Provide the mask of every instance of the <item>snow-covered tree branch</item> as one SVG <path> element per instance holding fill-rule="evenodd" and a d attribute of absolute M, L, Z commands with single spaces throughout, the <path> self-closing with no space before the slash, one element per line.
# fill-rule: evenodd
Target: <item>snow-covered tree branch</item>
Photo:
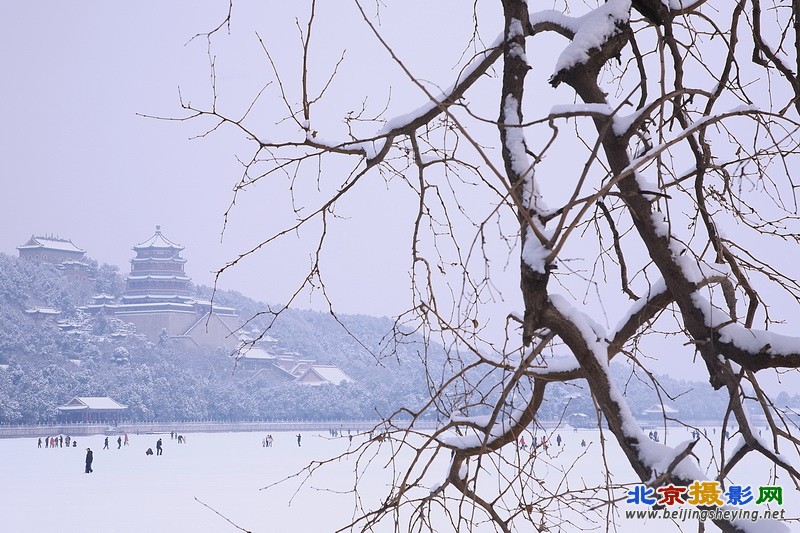
<path fill-rule="evenodd" d="M 188 120 L 209 120 L 208 132 L 230 125 L 251 144 L 235 196 L 266 182 L 283 189 L 296 217 L 292 222 L 269 230 L 261 241 L 228 263 L 223 272 L 260 250 L 306 231 L 316 235 L 311 267 L 294 294 L 320 290 L 335 314 L 336 303 L 328 298 L 324 254 L 331 225 L 342 224 L 359 203 L 377 203 L 407 234 L 407 266 L 410 282 L 408 310 L 398 314 L 395 342 L 414 331 L 447 348 L 446 364 L 429 363 L 429 397 L 422 408 L 384 414 L 387 435 L 414 452 L 410 463 L 397 459 L 397 482 L 381 507 L 353 521 L 363 527 L 401 515 L 408 506 L 420 517 L 450 498 L 471 511 L 448 517 L 457 526 L 481 517 L 500 531 L 511 531 L 537 511 L 542 531 L 556 521 L 553 501 L 577 506 L 568 494 L 510 509 L 504 497 L 530 490 L 533 469 L 523 460 L 513 477 L 499 477 L 499 488 L 484 481 L 527 426 L 532 426 L 553 382 L 586 382 L 598 413 L 627 459 L 636 482 L 686 485 L 701 479 L 731 480 L 751 453 L 762 456 L 797 487 L 799 471 L 781 450 L 800 448 L 796 427 L 781 414 L 763 380 L 800 367 L 800 339 L 795 325 L 800 294 L 795 257 L 800 243 L 796 175 L 800 157 L 800 39 L 797 1 L 615 0 L 592 3 L 561 0 L 552 11 L 521 0 L 459 5 L 473 22 L 465 33 L 419 36 L 399 34 L 383 11 L 403 8 L 355 0 L 350 23 L 364 30 L 361 46 L 374 48 L 397 75 L 392 93 L 363 66 L 364 80 L 346 78 L 347 54 L 338 51 L 326 62 L 315 63 L 317 46 L 315 28 L 326 23 L 315 1 L 305 10 L 295 68 L 280 67 L 271 48 L 259 38 L 272 79 L 239 114 L 225 114 L 213 75 L 213 100 L 205 106 L 183 100 Z M 609 369 L 618 354 L 633 373 L 652 375 L 652 360 L 673 358 L 676 365 L 702 360 L 706 381 L 729 396 L 729 410 L 722 424 L 742 438 L 734 451 L 719 443 L 720 464 L 701 470 L 691 456 L 695 442 L 660 444 L 648 439 Z M 461 38 L 453 69 L 440 71 L 433 80 L 418 76 L 415 62 L 441 39 Z M 435 488 L 416 497 L 435 455 L 449 454 L 449 468 Z M 334 93 L 339 83 L 358 95 L 362 105 L 338 107 Z M 358 190 L 376 179 L 386 183 L 386 197 L 360 197 Z M 206 35 L 212 48 L 238 14 L 235 5 L 218 29 Z M 441 421 L 433 434 L 416 431 L 414 421 L 429 418 Z M 722 531 L 748 531 L 750 523 L 715 521 Z M 764 419 L 770 438 L 761 438 L 751 419 Z M 379 105 L 375 94 L 393 94 Z M 504 328 L 496 316 L 509 317 Z"/>

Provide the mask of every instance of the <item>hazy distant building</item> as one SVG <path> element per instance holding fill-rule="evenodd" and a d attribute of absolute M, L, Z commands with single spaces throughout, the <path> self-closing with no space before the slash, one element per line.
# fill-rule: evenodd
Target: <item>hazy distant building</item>
<path fill-rule="evenodd" d="M 192 300 L 192 291 L 191 278 L 185 274 L 185 266 L 186 260 L 179 255 L 184 248 L 163 236 L 160 226 L 156 226 L 155 234 L 144 242 L 134 246 L 133 250 L 137 254 L 131 261 L 131 273 L 127 276 L 123 303 L 127 304 L 154 303 L 180 303 Z"/>
<path fill-rule="evenodd" d="M 641 418 L 647 420 L 663 420 L 664 417 L 675 417 L 679 412 L 677 409 L 666 404 L 656 404 L 642 412 Z"/>
<path fill-rule="evenodd" d="M 79 248 L 70 240 L 52 236 L 38 236 L 32 235 L 30 239 L 24 244 L 17 248 L 20 258 L 25 259 L 56 264 L 60 264 L 64 262 L 77 262 L 82 263 L 84 259 L 85 250 Z"/>
<path fill-rule="evenodd" d="M 109 295 L 96 295 L 93 303 L 84 307 L 89 313 L 105 312 L 134 325 L 137 331 L 145 335 L 155 342 L 160 341 L 164 333 L 174 341 L 187 346 L 224 346 L 232 348 L 239 342 L 236 333 L 239 327 L 239 318 L 235 309 L 216 305 L 206 301 L 194 299 L 191 278 L 185 274 L 186 260 L 180 255 L 184 247 L 168 239 L 162 234 L 160 226 L 156 226 L 155 235 L 132 248 L 136 255 L 131 261 L 131 272 L 126 278 L 125 290 L 120 303 L 115 303 Z"/>
<path fill-rule="evenodd" d="M 297 378 L 297 382 L 303 384 L 317 386 L 326 384 L 339 385 L 343 383 L 352 383 L 354 380 L 347 375 L 343 370 L 336 366 L 328 365 L 311 365 L 304 373 Z"/>
<path fill-rule="evenodd" d="M 78 279 L 89 279 L 90 266 L 85 257 L 85 251 L 79 248 L 70 240 L 52 236 L 37 236 L 33 235 L 26 243 L 18 247 L 19 257 L 31 261 L 53 264 L 66 275 Z"/>
<path fill-rule="evenodd" d="M 277 381 L 294 382 L 307 385 L 315 385 L 353 383 L 353 379 L 337 366 L 316 364 L 314 359 L 304 358 L 296 352 L 281 349 L 277 340 L 268 335 L 255 335 L 258 340 L 248 339 L 246 334 L 239 337 L 246 340 L 237 348 L 236 360 L 238 368 L 244 371 L 251 371 L 255 374 L 266 377 L 273 382 Z"/>
<path fill-rule="evenodd" d="M 36 306 L 25 310 L 26 314 L 31 317 L 38 321 L 41 321 L 47 318 L 56 317 L 60 315 L 61 311 L 57 309 L 49 307 L 40 307 Z"/>

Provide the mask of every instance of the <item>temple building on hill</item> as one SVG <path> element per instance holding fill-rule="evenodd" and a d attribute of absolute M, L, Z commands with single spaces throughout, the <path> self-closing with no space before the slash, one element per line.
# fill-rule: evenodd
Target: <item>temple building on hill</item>
<path fill-rule="evenodd" d="M 52 236 L 38 236 L 32 235 L 30 239 L 24 244 L 17 248 L 20 258 L 25 259 L 49 263 L 58 264 L 65 262 L 83 262 L 85 254 L 85 250 L 79 248 L 70 240 Z"/>
<path fill-rule="evenodd" d="M 90 266 L 85 257 L 85 250 L 79 248 L 70 240 L 52 236 L 32 236 L 26 243 L 18 247 L 19 257 L 30 261 L 53 264 L 66 275 L 80 279 L 89 279 Z"/>
<path fill-rule="evenodd" d="M 164 331 L 174 341 L 185 346 L 224 346 L 233 349 L 238 343 L 239 317 L 236 310 L 194 298 L 191 280 L 185 273 L 186 260 L 180 255 L 184 247 L 168 239 L 162 234 L 160 226 L 156 226 L 155 235 L 132 248 L 136 255 L 131 261 L 131 270 L 126 279 L 125 291 L 119 303 L 114 302 L 109 295 L 96 295 L 93 303 L 83 308 L 90 313 L 105 312 L 134 325 L 138 333 L 144 334 L 154 342 L 160 341 Z"/>
<path fill-rule="evenodd" d="M 249 340 L 239 345 L 236 352 L 237 367 L 245 371 L 251 371 L 256 375 L 267 376 L 272 381 L 294 382 L 299 384 L 316 386 L 321 385 L 338 385 L 355 381 L 337 366 L 316 364 L 314 359 L 304 358 L 295 352 L 281 349 L 277 340 L 267 335 L 262 335 L 258 341 Z"/>

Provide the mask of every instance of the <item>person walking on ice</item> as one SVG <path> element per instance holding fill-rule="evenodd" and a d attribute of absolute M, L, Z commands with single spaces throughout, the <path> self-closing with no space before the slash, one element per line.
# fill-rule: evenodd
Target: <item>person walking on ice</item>
<path fill-rule="evenodd" d="M 299 448 L 301 445 L 301 434 L 297 434 L 297 444 Z"/>
<path fill-rule="evenodd" d="M 107 437 L 105 437 L 104 445 L 103 449 L 109 449 L 109 438 Z"/>
<path fill-rule="evenodd" d="M 163 450 L 162 447 L 162 442 L 161 438 L 159 438 L 156 444 L 156 455 L 162 455 Z"/>
<path fill-rule="evenodd" d="M 90 448 L 86 448 L 85 467 L 85 473 L 92 473 L 93 471 L 92 467 L 93 457 L 93 453 Z"/>

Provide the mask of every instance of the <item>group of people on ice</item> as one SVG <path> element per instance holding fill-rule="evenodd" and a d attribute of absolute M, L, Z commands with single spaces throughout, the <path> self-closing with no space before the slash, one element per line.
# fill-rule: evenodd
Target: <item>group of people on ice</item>
<path fill-rule="evenodd" d="M 49 436 L 44 438 L 38 438 L 37 448 L 42 448 L 42 444 L 44 443 L 44 448 L 61 448 L 65 447 L 69 448 L 72 442 L 73 447 L 77 447 L 77 442 L 69 436 L 60 435 L 58 436 Z"/>
<path fill-rule="evenodd" d="M 94 457 L 93 451 L 89 448 L 86 448 L 85 465 L 85 473 L 92 473 L 93 471 L 92 465 Z M 153 455 L 157 455 L 159 456 L 163 454 L 163 443 L 162 438 L 159 437 L 155 446 L 156 450 L 155 454 L 152 448 L 147 448 L 145 454 L 149 456 Z M 119 436 L 117 440 L 118 448 L 119 449 L 123 446 L 129 446 L 129 439 L 127 433 L 123 436 Z M 109 449 L 109 437 L 105 437 L 103 449 Z M 73 438 L 73 446 L 77 445 L 76 442 Z M 41 447 L 41 439 L 39 439 L 39 447 Z"/>
<path fill-rule="evenodd" d="M 538 447 L 540 446 L 546 451 L 548 448 L 549 443 L 546 436 L 542 436 L 540 441 L 535 434 L 532 438 L 532 453 Z M 525 436 L 523 434 L 519 440 L 519 447 L 524 450 L 527 450 L 528 446 L 525 440 Z M 559 433 L 556 437 L 556 442 L 558 447 L 561 447 L 562 443 L 562 438 Z"/>

